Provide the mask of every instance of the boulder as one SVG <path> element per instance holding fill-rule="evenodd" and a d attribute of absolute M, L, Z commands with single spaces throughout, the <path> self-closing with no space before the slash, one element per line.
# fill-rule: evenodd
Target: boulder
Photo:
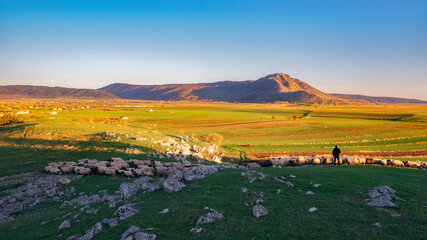
<path fill-rule="evenodd" d="M 135 184 L 127 182 L 125 182 L 121 184 L 119 189 L 121 194 L 121 198 L 126 200 L 136 195 L 138 191 L 138 187 Z"/>
<path fill-rule="evenodd" d="M 181 190 L 182 190 L 183 187 L 185 187 L 185 184 L 184 184 L 177 179 L 172 177 L 171 179 L 170 177 L 166 179 L 163 184 L 164 190 L 169 193 L 175 193 Z"/>
<path fill-rule="evenodd" d="M 121 220 L 126 219 L 133 216 L 138 213 L 139 213 L 139 210 L 134 209 L 131 204 L 125 204 L 127 205 L 120 206 L 114 213 L 112 217 L 113 218 L 119 219 Z"/>
<path fill-rule="evenodd" d="M 70 220 L 65 220 L 65 221 L 61 223 L 61 224 L 58 228 L 58 230 L 61 230 L 66 228 L 70 228 L 71 226 L 70 224 Z"/>
<path fill-rule="evenodd" d="M 217 211 L 213 209 L 207 208 L 207 207 L 204 209 L 210 211 L 204 215 L 200 216 L 196 224 L 198 225 L 203 224 L 209 223 L 213 222 L 218 219 L 219 220 L 223 218 L 224 217 L 223 214 L 222 214 Z"/>
<path fill-rule="evenodd" d="M 86 234 L 76 239 L 79 240 L 89 240 L 93 238 L 94 236 L 102 231 L 102 224 L 99 222 L 92 227 L 92 228 L 86 232 Z"/>
<path fill-rule="evenodd" d="M 253 215 L 258 218 L 259 217 L 264 216 L 268 214 L 268 212 L 266 208 L 259 204 L 256 204 L 252 209 Z"/>

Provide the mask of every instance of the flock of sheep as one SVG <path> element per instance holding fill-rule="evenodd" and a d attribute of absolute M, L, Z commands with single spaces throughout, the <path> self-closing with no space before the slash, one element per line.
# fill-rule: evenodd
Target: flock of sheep
<path fill-rule="evenodd" d="M 394 160 L 388 159 L 388 160 L 372 158 L 358 157 L 346 157 L 341 159 L 341 164 L 351 165 L 374 164 L 386 166 L 403 167 L 416 168 L 423 169 L 427 169 L 427 163 L 419 161 L 406 161 Z M 261 166 L 266 166 L 271 165 L 275 167 L 296 166 L 300 166 L 306 164 L 318 165 L 325 164 L 333 164 L 333 159 L 329 157 L 275 157 L 261 163 Z"/>

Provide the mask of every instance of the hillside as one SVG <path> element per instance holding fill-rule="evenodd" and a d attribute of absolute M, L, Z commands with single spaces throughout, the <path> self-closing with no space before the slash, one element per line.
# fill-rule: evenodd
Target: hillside
<path fill-rule="evenodd" d="M 257 103 L 283 101 L 304 103 L 308 102 L 325 103 L 335 101 L 343 101 L 335 96 L 324 93 L 304 82 L 300 80 L 293 78 L 286 74 L 280 73 L 275 73 L 254 81 L 253 80 L 243 81 L 225 81 L 210 83 L 188 84 L 149 85 L 133 85 L 121 83 L 115 83 L 99 89 L 116 95 L 122 98 L 146 100 L 191 100 L 214 101 Z"/>
<path fill-rule="evenodd" d="M 83 98 L 106 99 L 113 99 L 118 97 L 110 93 L 98 90 L 90 89 L 77 89 L 73 88 L 53 87 L 40 86 L 22 85 L 7 85 L 5 86 L 0 86 L 0 99 L 5 99 L 40 98 L 47 99 L 70 98 Z"/>
<path fill-rule="evenodd" d="M 381 104 L 381 103 L 392 104 L 400 104 L 404 103 L 411 104 L 423 104 L 427 103 L 427 101 L 424 101 L 416 99 L 397 98 L 393 97 L 378 97 L 361 95 L 345 94 L 329 94 L 335 96 L 347 101 L 356 102 L 376 103 Z"/>

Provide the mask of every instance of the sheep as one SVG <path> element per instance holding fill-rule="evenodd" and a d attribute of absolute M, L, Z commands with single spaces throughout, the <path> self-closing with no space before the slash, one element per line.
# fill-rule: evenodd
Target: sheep
<path fill-rule="evenodd" d="M 105 175 L 110 176 L 115 176 L 116 174 L 116 170 L 115 170 L 111 168 L 107 168 L 106 170 L 105 168 Z"/>
<path fill-rule="evenodd" d="M 359 164 L 366 164 L 366 158 L 360 157 L 362 158 L 358 158 L 359 162 Z"/>
<path fill-rule="evenodd" d="M 107 167 L 98 165 L 97 169 L 98 173 L 102 174 L 106 174 L 105 173 L 108 168 Z"/>
<path fill-rule="evenodd" d="M 134 175 L 132 171 L 123 171 L 124 175 L 128 177 L 134 177 Z"/>
<path fill-rule="evenodd" d="M 93 172 L 91 170 L 90 168 L 80 167 L 75 167 L 74 170 L 76 173 L 76 174 L 83 175 L 88 175 Z"/>
<path fill-rule="evenodd" d="M 61 166 L 61 171 L 66 174 L 68 173 L 72 173 L 73 171 L 73 167 L 71 166 L 63 166 L 62 168 Z"/>
<path fill-rule="evenodd" d="M 316 165 L 320 165 L 321 164 L 321 160 L 318 158 L 314 158 L 312 163 Z"/>

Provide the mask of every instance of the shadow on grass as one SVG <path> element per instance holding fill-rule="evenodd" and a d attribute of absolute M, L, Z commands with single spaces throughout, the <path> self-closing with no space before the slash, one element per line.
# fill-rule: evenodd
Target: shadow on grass
<path fill-rule="evenodd" d="M 57 161 L 76 161 L 85 158 L 101 160 L 105 160 L 113 157 L 145 159 L 147 155 L 132 155 L 125 153 L 126 148 L 130 148 L 129 144 L 117 142 L 95 140 L 81 141 L 59 140 L 31 139 L 18 138 L 7 138 L 2 140 L 4 145 L 0 147 L 0 176 L 2 176 L 27 171 L 43 171 L 43 168 L 47 163 Z M 144 152 L 155 152 L 155 150 L 147 147 L 137 147 Z"/>

